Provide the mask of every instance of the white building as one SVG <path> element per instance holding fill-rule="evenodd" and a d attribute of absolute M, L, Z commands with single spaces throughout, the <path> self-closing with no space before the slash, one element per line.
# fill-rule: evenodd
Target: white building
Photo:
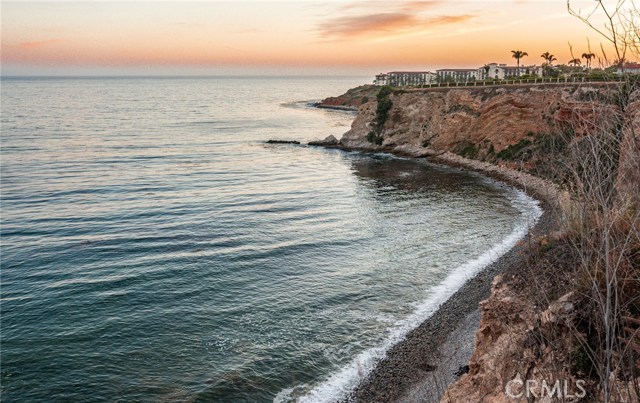
<path fill-rule="evenodd" d="M 640 74 L 640 63 L 636 63 L 628 62 L 623 65 L 624 66 L 619 66 L 616 70 L 617 75 L 618 74 Z"/>
<path fill-rule="evenodd" d="M 378 86 L 382 86 L 389 85 L 389 81 L 388 74 L 382 73 L 375 76 L 374 85 Z"/>
<path fill-rule="evenodd" d="M 388 85 L 396 87 L 429 85 L 438 82 L 447 82 L 464 83 L 476 81 L 476 80 L 511 79 L 528 75 L 543 76 L 543 67 L 534 65 L 526 66 L 507 66 L 506 64 L 490 63 L 486 65 L 475 69 L 438 69 L 436 73 L 425 71 L 399 71 L 379 74 L 375 76 L 374 84 L 380 86 Z M 640 65 L 636 65 L 638 69 L 640 69 Z"/>
<path fill-rule="evenodd" d="M 536 75 L 540 77 L 543 75 L 543 67 L 534 65 L 526 66 L 508 66 L 505 64 L 490 63 L 478 69 L 480 70 L 482 79 L 507 79 L 520 77 L 524 75 Z"/>
<path fill-rule="evenodd" d="M 391 72 L 384 74 L 377 74 L 373 84 L 377 85 L 388 85 L 396 87 L 411 86 L 417 86 L 435 83 L 437 75 L 434 73 L 426 71 L 399 71 L 395 72 Z"/>
<path fill-rule="evenodd" d="M 480 69 L 441 69 L 437 71 L 437 78 L 439 82 L 469 82 L 481 79 L 482 75 Z"/>

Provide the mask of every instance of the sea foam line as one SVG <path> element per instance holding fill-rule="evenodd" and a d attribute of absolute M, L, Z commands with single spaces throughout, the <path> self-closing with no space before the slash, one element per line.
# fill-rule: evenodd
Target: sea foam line
<path fill-rule="evenodd" d="M 443 282 L 431 289 L 431 295 L 419 304 L 410 316 L 398 321 L 390 328 L 389 335 L 381 345 L 368 349 L 357 355 L 354 359 L 311 390 L 305 395 L 298 399 L 299 402 L 309 403 L 332 402 L 346 398 L 355 388 L 373 369 L 392 347 L 404 339 L 409 332 L 417 327 L 435 313 L 441 304 L 445 302 L 470 279 L 482 270 L 496 261 L 509 250 L 528 233 L 529 229 L 536 223 L 542 214 L 542 210 L 538 202 L 519 190 L 514 190 L 515 194 L 511 201 L 513 206 L 521 212 L 522 220 L 506 238 L 478 257 L 457 267 L 447 276 Z M 290 400 L 292 389 L 288 389 L 278 394 L 273 402 L 280 402 Z"/>

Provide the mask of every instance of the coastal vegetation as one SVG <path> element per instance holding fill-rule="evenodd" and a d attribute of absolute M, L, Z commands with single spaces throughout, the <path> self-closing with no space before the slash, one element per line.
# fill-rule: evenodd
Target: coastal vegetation
<path fill-rule="evenodd" d="M 468 158 L 475 158 L 478 152 L 478 148 L 475 144 L 470 141 L 467 140 L 460 143 L 457 148 L 457 154 L 463 157 Z"/>
<path fill-rule="evenodd" d="M 595 12 L 604 10 L 607 24 L 598 29 L 589 20 L 590 13 L 583 19 L 613 45 L 615 58 L 586 51 L 565 65 L 552 65 L 557 59 L 549 51 L 540 55 L 545 61 L 544 78 L 523 76 L 507 80 L 492 80 L 463 83 L 437 83 L 432 87 L 459 87 L 454 89 L 394 89 L 379 90 L 376 106 L 362 108 L 351 130 L 341 140 L 344 147 L 377 149 L 384 143 L 385 149 L 411 155 L 433 157 L 435 161 L 481 170 L 520 186 L 542 200 L 550 218 L 520 245 L 524 265 L 507 269 L 494 284 L 491 297 L 482 304 L 482 321 L 476 337 L 476 352 L 457 384 L 448 390 L 447 402 L 468 401 L 504 397 L 505 383 L 518 372 L 524 379 L 583 381 L 588 401 L 639 401 L 640 392 L 640 76 L 624 71 L 622 62 L 631 54 L 640 58 L 640 12 L 622 1 L 611 11 L 600 0 L 595 2 Z M 518 62 L 527 52 L 511 51 Z M 394 132 L 393 143 L 382 141 Z M 545 186 L 530 185 L 540 179 Z"/>
<path fill-rule="evenodd" d="M 557 59 L 552 53 L 551 55 L 548 51 L 544 53 L 540 56 L 544 59 L 547 64 L 551 65 L 553 61 L 556 61 Z"/>
<path fill-rule="evenodd" d="M 572 309 L 557 315 L 555 328 L 546 329 L 540 324 L 540 331 L 532 333 L 532 341 L 540 351 L 551 350 L 553 354 L 539 357 L 537 365 L 542 377 L 567 377 L 584 380 L 590 395 L 597 401 L 631 401 L 640 396 L 640 330 L 640 207 L 638 193 L 638 126 L 630 121 L 637 114 L 639 85 L 637 81 L 626 83 L 614 91 L 619 107 L 609 109 L 597 119 L 580 118 L 572 123 L 570 129 L 554 136 L 539 136 L 533 139 L 524 139 L 497 154 L 497 158 L 519 161 L 524 164 L 534 159 L 538 162 L 529 170 L 537 175 L 549 178 L 568 191 L 572 201 L 560 214 L 559 231 L 554 236 L 538 239 L 538 245 L 530 248 L 529 267 L 514 282 L 514 287 L 528 287 L 528 298 L 534 306 L 549 307 L 560 301 L 570 301 Z M 631 111 L 631 98 L 636 103 Z M 574 135 L 576 130 L 582 132 L 581 136 Z"/>
<path fill-rule="evenodd" d="M 542 73 L 543 77 L 548 76 L 552 76 L 554 71 L 552 62 L 557 60 L 557 59 L 554 55 L 547 51 L 540 56 L 545 60 L 545 63 L 543 63 L 543 69 Z"/>
<path fill-rule="evenodd" d="M 604 111 L 596 109 L 597 99 L 592 100 L 592 119 L 584 117 L 573 122 L 572 128 L 585 134 L 579 138 L 563 138 L 566 148 L 551 154 L 558 165 L 563 184 L 571 193 L 574 202 L 562 221 L 563 233 L 550 248 L 558 249 L 544 266 L 551 272 L 559 267 L 571 274 L 564 285 L 560 286 L 562 292 L 574 294 L 580 308 L 572 315 L 567 315 L 563 319 L 572 339 L 570 355 L 574 373 L 591 381 L 591 392 L 600 401 L 631 401 L 640 398 L 640 153 L 640 126 L 638 122 L 640 103 L 640 81 L 637 76 L 627 76 L 614 91 L 612 99 L 615 106 Z M 613 8 L 598 0 L 592 12 L 586 15 L 575 12 L 568 2 L 569 11 L 595 30 L 612 44 L 616 57 L 614 66 L 621 65 L 628 52 L 640 55 L 640 28 L 637 24 L 640 14 L 635 6 L 629 7 L 622 0 Z M 607 22 L 602 27 L 594 26 L 594 12 L 599 12 Z M 589 52 L 582 55 L 589 69 L 595 55 Z M 580 59 L 573 59 L 575 66 Z M 541 292 L 539 297 L 549 293 Z"/>
<path fill-rule="evenodd" d="M 581 55 L 581 57 L 586 60 L 586 65 L 587 69 L 590 69 L 591 67 L 591 60 L 597 56 L 593 53 L 590 52 L 586 52 Z"/>
<path fill-rule="evenodd" d="M 528 56 L 528 53 L 524 51 L 518 50 L 512 50 L 511 53 L 512 53 L 512 57 L 516 59 L 518 70 L 518 75 L 520 75 L 519 69 L 520 67 L 520 61 L 523 57 Z"/>
<path fill-rule="evenodd" d="M 538 134 L 530 133 L 494 155 L 487 153 L 485 159 L 497 161 L 508 161 L 516 167 L 552 181 L 569 194 L 571 200 L 557 209 L 557 231 L 529 241 L 527 248 L 527 266 L 495 288 L 487 305 L 496 310 L 485 318 L 484 326 L 493 326 L 491 319 L 509 316 L 499 304 L 499 294 L 522 301 L 518 315 L 526 319 L 521 323 L 529 329 L 511 325 L 511 330 L 505 330 L 511 340 L 522 340 L 524 345 L 518 350 L 487 347 L 489 342 L 481 340 L 484 356 L 490 351 L 498 361 L 512 353 L 520 356 L 520 365 L 529 368 L 521 375 L 528 380 L 570 379 L 572 383 L 583 382 L 587 401 L 637 401 L 640 397 L 640 97 L 640 80 L 635 75 L 625 75 L 620 83 L 595 91 L 577 91 L 580 101 L 564 112 L 571 119 L 553 123 L 556 127 L 552 133 Z M 597 0 L 595 10 L 603 11 L 608 21 L 604 28 L 594 28 L 612 43 L 617 57 L 612 66 L 616 68 L 627 51 L 638 54 L 640 31 L 633 23 L 640 15 L 635 7 L 625 9 L 623 0 L 612 10 Z M 469 384 L 462 381 L 449 395 L 449 401 L 470 392 Z M 475 385 L 482 384 L 482 369 L 475 367 Z M 582 55 L 589 71 L 594 54 L 589 52 Z M 599 69 L 601 79 L 606 80 L 608 69 Z M 578 66 L 582 60 L 575 58 L 568 63 Z M 491 387 L 483 385 L 485 395 Z M 512 371 L 519 367 L 506 365 Z M 588 17 L 584 21 L 593 27 Z M 491 333 L 491 340 L 499 336 Z"/>
<path fill-rule="evenodd" d="M 348 90 L 347 92 L 339 96 L 324 98 L 317 106 L 332 107 L 339 107 L 350 108 L 354 110 L 361 105 L 370 101 L 370 99 L 374 98 L 380 88 L 372 85 L 363 85 Z"/>
<path fill-rule="evenodd" d="M 367 140 L 371 143 L 378 145 L 381 145 L 383 141 L 382 129 L 388 118 L 389 112 L 393 104 L 389 97 L 393 93 L 393 88 L 389 86 L 383 86 L 375 97 L 377 102 L 375 119 L 373 128 L 367 136 Z"/>
<path fill-rule="evenodd" d="M 483 304 L 482 331 L 477 334 L 477 361 L 472 357 L 468 371 L 448 392 L 450 400 L 486 396 L 504 396 L 504 384 L 518 371 L 525 379 L 582 381 L 589 399 L 595 401 L 634 401 L 640 394 L 640 194 L 640 77 L 628 74 L 615 76 L 610 65 L 581 71 L 585 80 L 564 86 L 506 86 L 433 90 L 380 90 L 376 98 L 378 102 L 362 109 L 351 130 L 341 141 L 344 147 L 379 149 L 383 142 L 387 150 L 431 156 L 448 164 L 464 156 L 469 166 L 486 166 L 487 172 L 503 169 L 544 179 L 566 197 L 542 197 L 552 218 L 544 231 L 532 234 L 521 246 L 525 265 L 508 269 L 495 285 L 491 297 Z M 539 196 L 539 191 L 526 179 L 519 185 Z M 497 366 L 491 370 L 486 369 L 487 358 Z M 598 84 L 588 84 L 588 77 L 598 77 Z M 590 67 L 594 56 L 582 57 Z M 393 132 L 393 143 L 382 141 Z M 495 340 L 511 340 L 506 346 Z M 513 83 L 527 80 L 521 77 Z"/>

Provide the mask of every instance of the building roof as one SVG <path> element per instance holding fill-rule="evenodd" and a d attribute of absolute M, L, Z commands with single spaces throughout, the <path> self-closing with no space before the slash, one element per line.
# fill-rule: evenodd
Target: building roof
<path fill-rule="evenodd" d="M 463 72 L 470 71 L 468 72 L 474 71 L 474 72 L 478 70 L 477 68 L 475 69 L 441 69 L 437 70 L 438 72 L 443 71 L 450 71 Z"/>
<path fill-rule="evenodd" d="M 393 71 L 386 74 L 435 74 L 429 71 Z"/>

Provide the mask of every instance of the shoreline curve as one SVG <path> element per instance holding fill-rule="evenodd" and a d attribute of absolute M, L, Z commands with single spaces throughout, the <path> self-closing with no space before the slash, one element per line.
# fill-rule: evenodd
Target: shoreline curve
<path fill-rule="evenodd" d="M 517 271 L 526 261 L 523 253 L 532 239 L 545 236 L 558 229 L 558 216 L 569 199 L 568 194 L 549 181 L 526 173 L 480 161 L 472 160 L 447 152 L 434 155 L 425 155 L 423 150 L 402 147 L 386 150 L 355 150 L 339 145 L 325 147 L 342 149 L 346 151 L 387 152 L 403 157 L 426 158 L 429 162 L 476 172 L 511 186 L 537 201 L 541 211 L 534 225 L 526 228 L 513 245 L 496 259 L 484 265 L 460 285 L 443 301 L 416 327 L 403 334 L 402 338 L 381 351 L 380 358 L 360 383 L 347 394 L 342 394 L 341 401 L 383 402 L 394 401 L 404 402 L 425 401 L 438 401 L 449 386 L 463 373 L 475 346 L 475 334 L 480 324 L 480 302 L 489 297 L 494 277 L 501 274 Z M 317 393 L 312 401 L 324 401 Z M 320 383 L 325 385 L 330 379 Z M 299 401 L 308 401 L 304 397 Z"/>

